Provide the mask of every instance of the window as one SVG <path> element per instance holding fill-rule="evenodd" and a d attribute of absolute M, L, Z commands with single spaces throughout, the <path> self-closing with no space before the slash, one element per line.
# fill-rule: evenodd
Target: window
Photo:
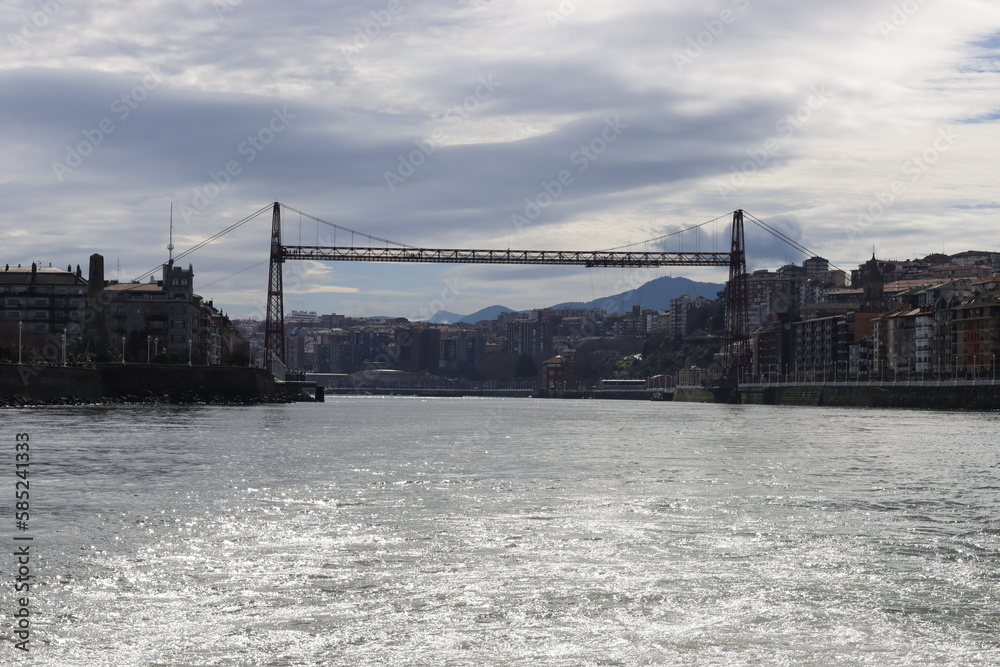
<path fill-rule="evenodd" d="M 186 342 L 186 337 L 183 335 L 171 335 L 170 339 L 172 343 L 182 343 Z"/>
<path fill-rule="evenodd" d="M 185 328 L 185 321 L 183 320 L 173 320 L 172 323 L 172 328 L 176 329 L 180 329 Z"/>
<path fill-rule="evenodd" d="M 34 314 L 34 319 L 38 320 L 41 319 L 48 319 L 48 312 L 46 311 L 35 311 Z"/>

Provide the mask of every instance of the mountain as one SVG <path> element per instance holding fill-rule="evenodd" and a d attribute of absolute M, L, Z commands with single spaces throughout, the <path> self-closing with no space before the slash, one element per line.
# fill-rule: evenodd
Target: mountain
<path fill-rule="evenodd" d="M 485 320 L 496 320 L 500 314 L 514 311 L 512 309 L 499 305 L 495 305 L 480 310 L 474 313 L 461 318 L 458 322 L 475 323 Z"/>
<path fill-rule="evenodd" d="M 484 320 L 488 321 L 495 320 L 501 313 L 513 312 L 512 309 L 499 305 L 495 305 L 480 310 L 469 315 L 463 316 L 447 311 L 441 310 L 437 311 L 432 317 L 427 320 L 430 323 L 468 323 L 473 324 Z"/>
<path fill-rule="evenodd" d="M 585 302 L 567 302 L 554 305 L 550 308 L 595 308 L 602 309 L 609 313 L 621 313 L 630 311 L 633 305 L 637 305 L 662 311 L 669 309 L 669 300 L 689 294 L 696 294 L 714 300 L 720 291 L 724 289 L 724 284 L 693 281 L 682 277 L 677 278 L 666 276 L 648 282 L 633 290 Z M 495 304 L 469 315 L 463 316 L 443 310 L 438 311 L 427 321 L 431 323 L 475 323 L 485 320 L 495 320 L 501 313 L 514 312 L 509 308 Z"/>
<path fill-rule="evenodd" d="M 463 317 L 462 315 L 443 310 L 439 310 L 431 317 L 426 321 L 433 324 L 444 324 L 462 321 Z"/>
<path fill-rule="evenodd" d="M 662 311 L 669 309 L 670 300 L 688 294 L 696 294 L 714 300 L 724 288 L 724 284 L 693 281 L 686 278 L 664 276 L 648 282 L 633 290 L 585 302 L 569 302 L 550 306 L 554 308 L 600 308 L 610 313 L 629 312 L 634 304 Z"/>

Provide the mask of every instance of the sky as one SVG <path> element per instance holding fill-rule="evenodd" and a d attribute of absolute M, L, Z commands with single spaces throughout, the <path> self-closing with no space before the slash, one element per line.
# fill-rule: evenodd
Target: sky
<path fill-rule="evenodd" d="M 1000 5 L 993 0 L 716 0 L 389 0 L 280 3 L 262 0 L 37 0 L 0 2 L 0 239 L 0 262 L 85 267 L 92 252 L 104 255 L 109 278 L 134 280 L 167 260 L 172 206 L 175 255 L 275 202 L 348 229 L 421 247 L 593 250 L 624 246 L 653 250 L 727 250 L 731 211 L 740 208 L 848 271 L 873 254 L 894 260 L 975 249 L 1000 250 L 996 220 L 1000 207 Z M 524 266 L 288 262 L 285 266 L 285 308 L 361 316 L 427 317 L 440 308 L 463 315 L 496 303 L 519 309 L 599 298 L 666 274 L 723 283 L 726 269 L 600 269 Z M 271 219 L 269 211 L 181 260 L 194 266 L 196 290 L 231 316 L 264 318 Z M 805 256 L 748 222 L 746 259 L 751 270 L 801 262 Z M 349 234 L 283 209 L 285 244 L 350 245 Z M 675 233 L 711 220 L 697 232 Z"/>

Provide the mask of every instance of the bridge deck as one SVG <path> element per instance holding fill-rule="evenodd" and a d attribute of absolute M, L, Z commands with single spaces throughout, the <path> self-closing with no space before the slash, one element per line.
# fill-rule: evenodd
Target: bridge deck
<path fill-rule="evenodd" d="M 400 248 L 392 247 L 345 247 L 291 246 L 285 245 L 281 247 L 283 260 L 455 263 L 576 265 L 589 267 L 728 266 L 730 262 L 730 253 L 706 252 L 654 252 L 586 251 L 511 250 Z"/>

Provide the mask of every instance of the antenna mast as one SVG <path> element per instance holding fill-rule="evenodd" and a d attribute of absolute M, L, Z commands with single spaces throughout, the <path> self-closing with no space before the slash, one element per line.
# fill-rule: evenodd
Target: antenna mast
<path fill-rule="evenodd" d="M 168 247 L 168 263 L 171 267 L 173 263 L 172 253 L 174 249 L 174 245 L 172 239 L 173 226 L 172 219 L 172 201 L 170 205 L 169 228 L 169 239 L 167 249 Z"/>

